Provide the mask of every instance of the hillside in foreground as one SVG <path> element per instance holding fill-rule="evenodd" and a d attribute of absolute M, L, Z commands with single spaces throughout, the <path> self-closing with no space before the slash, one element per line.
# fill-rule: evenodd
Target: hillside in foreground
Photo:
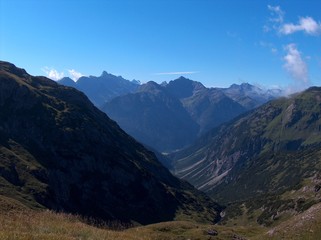
<path fill-rule="evenodd" d="M 293 217 L 277 226 L 269 228 L 258 226 L 233 226 L 211 225 L 203 224 L 187 221 L 166 222 L 144 226 L 128 228 L 118 222 L 108 222 L 104 224 L 96 225 L 88 219 L 84 219 L 75 215 L 45 211 L 16 210 L 10 211 L 1 208 L 0 215 L 0 239 L 14 239 L 18 240 L 35 239 L 58 240 L 69 240 L 73 239 L 94 240 L 102 239 L 117 240 L 125 239 L 130 240 L 181 240 L 190 239 L 207 240 L 211 239 L 230 240 L 236 240 L 287 239 L 291 240 L 312 239 L 320 239 L 321 235 L 321 204 L 318 204 L 307 211 L 303 213 Z M 9 201 L 0 197 L 0 202 Z M 10 206 L 16 208 L 18 206 Z"/>

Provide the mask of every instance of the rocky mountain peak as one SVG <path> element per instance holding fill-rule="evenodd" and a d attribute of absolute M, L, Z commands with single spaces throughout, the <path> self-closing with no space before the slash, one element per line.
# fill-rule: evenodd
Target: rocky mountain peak
<path fill-rule="evenodd" d="M 103 71 L 101 75 L 101 77 L 106 77 L 110 74 L 106 71 Z"/>

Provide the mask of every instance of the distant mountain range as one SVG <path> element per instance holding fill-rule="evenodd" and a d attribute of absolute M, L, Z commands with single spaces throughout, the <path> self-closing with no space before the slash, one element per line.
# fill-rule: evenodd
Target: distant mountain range
<path fill-rule="evenodd" d="M 98 77 L 92 76 L 86 77 L 84 76 L 78 79 L 76 82 L 71 79 L 67 77 L 63 78 L 57 82 L 63 85 L 74 87 L 81 91 L 85 93 L 95 106 L 100 107 L 105 103 L 115 97 L 118 96 L 133 92 L 138 88 L 140 83 L 134 80 L 130 81 L 125 79 L 120 76 L 116 76 L 108 73 L 105 71 Z"/>
<path fill-rule="evenodd" d="M 80 77 L 76 83 L 69 78 L 64 78 L 57 82 L 63 85 L 74 87 L 85 93 L 94 104 L 105 112 L 114 120 L 128 133 L 144 144 L 160 152 L 169 152 L 186 147 L 192 143 L 200 136 L 213 128 L 231 120 L 240 114 L 257 107 L 270 100 L 274 99 L 283 95 L 282 91 L 278 89 L 266 90 L 260 88 L 246 83 L 240 85 L 234 84 L 227 88 L 207 88 L 199 82 L 182 77 L 167 83 L 158 84 L 152 81 L 141 85 L 140 82 L 135 80 L 131 81 L 115 76 L 104 71 L 100 77 Z"/>
<path fill-rule="evenodd" d="M 199 130 L 198 135 L 199 135 L 223 123 L 232 119 L 247 110 L 246 108 L 226 95 L 224 92 L 225 89 L 212 88 L 208 88 L 204 87 L 201 83 L 187 79 L 183 77 L 178 78 L 178 79 L 171 81 L 165 86 L 165 90 L 167 91 L 179 99 L 183 106 L 192 118 L 199 126 Z M 254 98 L 253 101 L 257 101 Z"/>
<path fill-rule="evenodd" d="M 236 119 L 211 131 L 199 139 L 196 144 L 180 152 L 168 156 L 174 159 L 172 163 L 177 176 L 187 180 L 201 190 L 205 191 L 212 197 L 222 203 L 226 204 L 246 202 L 241 212 L 248 211 L 252 214 L 255 210 L 258 223 L 266 224 L 291 212 L 293 213 L 302 211 L 319 201 L 321 184 L 321 88 L 313 87 L 303 92 L 293 95 L 287 98 L 281 98 L 265 104 L 260 107 L 240 116 Z"/>
<path fill-rule="evenodd" d="M 159 151 L 164 151 L 172 149 L 179 149 L 191 143 L 196 137 L 200 128 L 197 123 L 196 124 L 178 99 L 169 93 L 161 86 L 154 82 L 149 82 L 141 86 L 140 86 L 137 92 L 114 98 L 103 106 L 102 110 L 108 114 L 108 116 L 115 120 L 124 130 L 141 142 Z"/>
<path fill-rule="evenodd" d="M 240 104 L 247 109 L 253 109 L 269 101 L 282 96 L 284 95 L 284 91 L 280 89 L 274 88 L 276 89 L 268 89 L 266 90 L 256 86 L 247 83 L 243 83 L 240 85 L 236 84 L 232 84 L 229 88 L 220 88 L 223 92 L 225 94 L 232 99 Z"/>
<path fill-rule="evenodd" d="M 98 220 L 113 220 L 145 224 L 178 219 L 191 219 L 208 222 L 215 222 L 220 218 L 219 213 L 221 208 L 204 194 L 194 189 L 191 185 L 172 176 L 168 170 L 160 164 L 155 155 L 127 134 L 114 122 L 92 104 L 84 94 L 73 88 L 63 86 L 44 77 L 33 77 L 24 70 L 16 67 L 12 64 L 0 61 L 0 195 L 18 202 L 30 208 L 47 208 L 71 213 L 75 213 Z"/>
<path fill-rule="evenodd" d="M 229 88 L 207 88 L 198 82 L 181 77 L 168 83 L 160 85 L 154 82 L 149 82 L 140 86 L 136 92 L 116 97 L 105 104 L 101 109 L 105 112 L 113 119 L 127 132 L 143 143 L 152 147 L 160 152 L 176 150 L 187 146 L 192 143 L 201 135 L 211 129 L 236 117 L 240 114 L 245 112 L 281 95 L 281 91 L 272 92 L 269 90 L 263 90 L 249 84 L 233 85 Z"/>

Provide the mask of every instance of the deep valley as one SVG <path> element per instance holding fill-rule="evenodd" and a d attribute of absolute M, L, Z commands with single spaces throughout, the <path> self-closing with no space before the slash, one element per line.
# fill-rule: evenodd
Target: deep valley
<path fill-rule="evenodd" d="M 321 233 L 320 223 L 321 175 L 321 140 L 320 136 L 321 88 L 314 87 L 287 97 L 271 95 L 248 84 L 234 85 L 227 89 L 206 88 L 200 83 L 182 77 L 163 85 L 152 82 L 144 84 L 135 83 L 136 89 L 113 98 L 102 107 L 123 125 L 128 119 L 132 129 L 142 126 L 139 131 L 146 137 L 131 137 L 104 113 L 91 103 L 85 94 L 72 87 L 64 86 L 44 77 L 35 77 L 7 62 L 0 63 L 0 155 L 0 203 L 0 239 L 31 239 L 35 238 L 48 239 L 281 239 L 317 239 Z M 115 86 L 120 82 L 128 87 L 127 79 L 117 78 Z M 163 156 L 162 150 L 172 151 Z M 235 114 L 224 113 L 222 108 Z M 111 81 L 107 78 L 99 81 Z"/>

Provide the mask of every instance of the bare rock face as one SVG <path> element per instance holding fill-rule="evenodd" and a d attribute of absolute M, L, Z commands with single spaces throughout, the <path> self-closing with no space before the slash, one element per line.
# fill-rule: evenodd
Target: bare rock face
<path fill-rule="evenodd" d="M 190 185 L 172 176 L 158 161 L 154 154 L 146 149 L 134 139 L 128 135 L 113 121 L 95 107 L 84 94 L 73 88 L 62 86 L 44 77 L 34 77 L 29 75 L 24 71 L 7 62 L 0 62 L 0 183 L 1 187 L 0 194 L 13 198 L 30 207 L 37 208 L 47 208 L 80 214 L 105 220 L 116 220 L 136 222 L 143 224 L 172 220 L 178 217 L 190 217 L 197 214 L 200 221 L 214 222 L 218 220 L 220 207 L 203 194 L 196 190 Z"/>

